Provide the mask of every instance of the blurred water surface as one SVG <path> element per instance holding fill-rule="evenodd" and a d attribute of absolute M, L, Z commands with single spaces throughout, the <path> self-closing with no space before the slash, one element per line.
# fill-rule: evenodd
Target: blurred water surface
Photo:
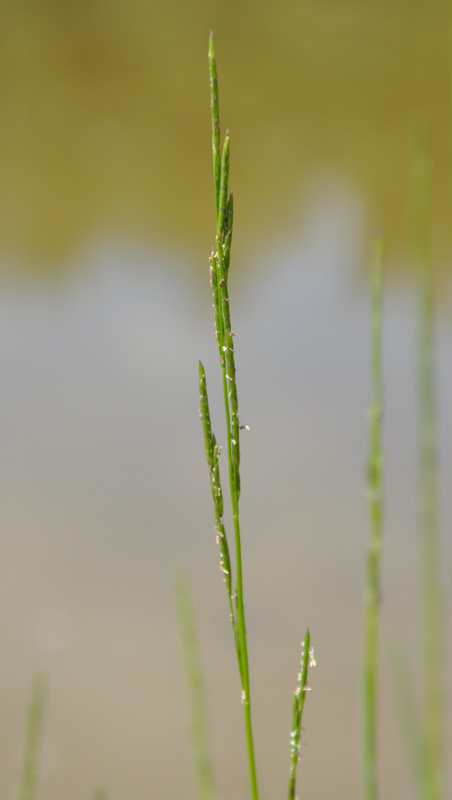
<path fill-rule="evenodd" d="M 223 119 L 232 131 L 232 183 L 238 212 L 230 282 L 241 417 L 252 428 L 242 441 L 242 516 L 248 625 L 258 759 L 265 798 L 282 796 L 286 787 L 291 702 L 302 634 L 310 626 L 318 661 L 307 706 L 308 742 L 301 767 L 306 797 L 359 798 L 360 676 L 364 558 L 367 532 L 366 498 L 367 406 L 370 398 L 368 260 L 370 234 L 378 225 L 387 231 L 389 258 L 385 321 L 385 447 L 387 475 L 383 602 L 381 746 L 382 797 L 412 798 L 398 727 L 391 666 L 395 646 L 403 647 L 416 676 L 417 646 L 416 296 L 408 244 L 409 130 L 411 115 L 424 110 L 431 114 L 434 164 L 432 239 L 441 295 L 437 326 L 443 576 L 449 599 L 452 576 L 450 533 L 452 465 L 451 378 L 449 109 L 446 5 L 401 2 L 365 8 L 354 0 L 339 4 L 253 3 L 133 3 L 4 2 L 1 9 L 0 252 L 1 475 L 0 635 L 1 641 L 0 795 L 9 798 L 18 772 L 26 701 L 33 673 L 42 668 L 50 684 L 39 800 L 78 800 L 104 784 L 111 799 L 194 797 L 188 753 L 186 701 L 173 608 L 172 579 L 175 568 L 187 568 L 197 604 L 216 767 L 222 797 L 247 797 L 239 686 L 213 528 L 213 518 L 198 412 L 197 359 L 204 359 L 217 438 L 224 439 L 207 264 L 213 229 L 206 51 L 209 28 L 216 29 Z"/>
<path fill-rule="evenodd" d="M 62 270 L 80 240 L 100 230 L 143 237 L 155 243 L 177 245 L 201 259 L 205 251 L 205 225 L 212 219 L 208 97 L 206 44 L 210 28 L 215 30 L 219 59 L 222 120 L 231 129 L 233 182 L 241 223 L 235 243 L 247 253 L 275 230 L 289 231 L 297 221 L 299 191 L 308 194 L 311 181 L 323 176 L 349 184 L 365 205 L 370 229 L 384 227 L 398 255 L 407 253 L 406 207 L 409 124 L 413 114 L 426 111 L 432 118 L 434 159 L 436 164 L 434 203 L 435 249 L 439 258 L 450 252 L 450 170 L 449 9 L 445 0 L 426 3 L 410 0 L 363 5 L 356 0 L 324 0 L 315 4 L 284 0 L 277 7 L 268 0 L 205 2 L 119 0 L 70 3 L 65 0 L 4 0 L 0 12 L 0 171 L 0 250 L 32 268 Z"/>

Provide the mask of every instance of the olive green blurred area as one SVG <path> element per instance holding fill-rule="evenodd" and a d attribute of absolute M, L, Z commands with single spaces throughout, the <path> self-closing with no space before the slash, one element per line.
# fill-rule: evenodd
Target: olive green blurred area
<path fill-rule="evenodd" d="M 318 0 L 315 4 L 298 0 L 231 0 L 227 2 L 159 0 L 60 1 L 3 0 L 0 10 L 0 256 L 13 269 L 62 271 L 83 242 L 97 236 L 119 235 L 179 247 L 204 263 L 207 225 L 212 223 L 207 64 L 207 44 L 210 28 L 215 32 L 220 72 L 221 101 L 232 134 L 232 178 L 240 224 L 236 245 L 245 253 L 257 236 L 261 244 L 294 226 L 301 199 L 318 176 L 330 176 L 356 193 L 363 205 L 368 230 L 383 229 L 399 262 L 406 257 L 409 239 L 407 218 L 410 119 L 420 112 L 430 115 L 435 173 L 433 192 L 434 254 L 440 262 L 450 249 L 450 123 L 449 8 L 445 0 L 365 3 L 360 0 Z"/>

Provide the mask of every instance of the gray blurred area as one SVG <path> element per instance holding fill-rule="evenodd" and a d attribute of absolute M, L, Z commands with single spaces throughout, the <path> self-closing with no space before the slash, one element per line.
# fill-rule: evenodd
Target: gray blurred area
<path fill-rule="evenodd" d="M 381 797 L 409 800 L 413 795 L 399 724 L 394 678 L 395 653 L 402 649 L 417 680 L 418 632 L 416 289 L 408 236 L 410 119 L 421 110 L 431 114 L 434 164 L 432 241 L 438 291 L 436 354 L 439 413 L 442 568 L 447 610 L 451 599 L 452 361 L 450 230 L 448 19 L 444 5 L 401 2 L 367 10 L 354 0 L 338 4 L 212 3 L 11 3 L 2 5 L 0 165 L 4 176 L 0 187 L 0 441 L 1 556 L 0 561 L 0 797 L 11 798 L 19 770 L 27 699 L 37 669 L 47 675 L 48 699 L 38 800 L 93 798 L 94 787 L 105 786 L 110 800 L 195 798 L 189 754 L 187 704 L 173 600 L 173 572 L 184 567 L 194 592 L 220 797 L 243 800 L 248 796 L 240 690 L 213 526 L 214 521 L 198 413 L 197 361 L 205 362 L 216 438 L 225 441 L 208 275 L 208 257 L 214 234 L 206 58 L 208 30 L 215 29 L 219 65 L 222 121 L 232 129 L 232 181 L 237 211 L 230 284 L 241 420 L 251 428 L 242 438 L 242 522 L 246 604 L 258 766 L 263 800 L 284 796 L 288 771 L 291 696 L 296 680 L 301 638 L 309 624 L 318 665 L 311 675 L 300 782 L 305 798 L 360 798 L 360 706 L 365 548 L 368 529 L 366 501 L 367 409 L 370 398 L 368 272 L 371 234 L 379 227 L 387 232 L 388 260 L 384 323 L 386 489 L 381 658 L 382 666 L 380 737 Z M 450 639 L 451 623 L 448 609 L 444 639 Z"/>

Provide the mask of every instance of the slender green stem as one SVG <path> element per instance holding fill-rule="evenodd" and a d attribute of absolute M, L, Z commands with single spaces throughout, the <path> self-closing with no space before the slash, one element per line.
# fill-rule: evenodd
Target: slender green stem
<path fill-rule="evenodd" d="M 38 676 L 34 679 L 28 711 L 23 764 L 19 787 L 16 796 L 18 800 L 34 800 L 37 790 L 40 750 L 45 700 L 45 691 L 44 682 L 41 676 Z"/>
<path fill-rule="evenodd" d="M 419 289 L 418 318 L 418 369 L 420 436 L 419 441 L 420 482 L 419 487 L 420 549 L 420 632 L 421 636 L 422 724 L 421 788 L 423 800 L 442 800 L 444 796 L 444 712 L 442 622 L 442 606 L 437 498 L 437 446 L 434 353 L 434 301 L 430 238 L 430 217 L 432 165 L 430 153 L 430 121 L 424 118 L 416 120 L 413 166 L 413 230 Z"/>
<path fill-rule="evenodd" d="M 377 800 L 377 769 L 376 765 L 377 749 L 376 734 L 377 718 L 378 663 L 379 647 L 380 557 L 382 542 L 382 492 L 383 460 L 381 438 L 382 403 L 383 397 L 382 368 L 382 316 L 383 260 L 384 242 L 380 236 L 374 243 L 374 251 L 372 279 L 372 314 L 371 359 L 373 390 L 373 396 L 369 411 L 370 422 L 369 429 L 368 491 L 369 503 L 370 532 L 367 557 L 367 583 L 365 597 L 365 642 L 363 686 L 364 747 L 363 758 L 364 796 L 365 800 Z"/>
<path fill-rule="evenodd" d="M 191 733 L 192 752 L 198 790 L 198 800 L 215 800 L 216 793 L 213 766 L 208 743 L 208 732 L 207 715 L 204 691 L 204 683 L 197 639 L 193 600 L 185 574 L 177 574 L 175 582 L 175 595 L 178 614 L 183 657 L 188 686 L 188 693 L 190 701 Z"/>
<path fill-rule="evenodd" d="M 223 148 L 220 153 L 220 137 L 218 85 L 214 41 L 211 33 L 209 44 L 209 64 L 212 130 L 212 144 L 217 227 L 214 251 L 210 259 L 210 277 L 214 310 L 215 330 L 221 367 L 227 437 L 228 470 L 235 541 L 236 575 L 235 613 L 232 600 L 230 560 L 221 562 L 227 588 L 241 683 L 251 791 L 252 800 L 258 800 L 257 781 L 251 715 L 250 688 L 243 589 L 243 577 L 239 515 L 240 479 L 240 434 L 234 348 L 229 306 L 228 280 L 233 220 L 233 200 L 228 191 L 229 165 L 229 135 L 226 131 Z M 200 392 L 206 454 L 210 472 L 212 493 L 215 508 L 216 526 L 220 547 L 227 547 L 223 518 L 223 506 L 218 467 L 219 451 L 211 430 L 204 370 L 200 363 Z"/>
<path fill-rule="evenodd" d="M 294 693 L 292 711 L 292 724 L 290 736 L 290 766 L 288 796 L 288 800 L 295 800 L 296 796 L 296 768 L 300 758 L 301 745 L 302 719 L 303 712 L 306 695 L 310 688 L 307 681 L 308 677 L 308 669 L 316 665 L 314 657 L 314 651 L 310 644 L 310 633 L 308 628 L 302 645 L 300 670 L 298 676 L 297 685 Z"/>
<path fill-rule="evenodd" d="M 244 711 L 245 726 L 247 745 L 252 798 L 257 800 L 258 796 L 257 781 L 251 715 L 251 703 L 249 677 L 249 670 L 246 637 L 245 615 L 243 595 L 243 587 L 240 532 L 238 514 L 238 507 L 236 514 L 234 511 L 234 520 L 236 555 L 237 578 L 236 589 L 236 605 L 237 627 L 240 646 L 241 664 L 242 692 L 242 700 Z"/>

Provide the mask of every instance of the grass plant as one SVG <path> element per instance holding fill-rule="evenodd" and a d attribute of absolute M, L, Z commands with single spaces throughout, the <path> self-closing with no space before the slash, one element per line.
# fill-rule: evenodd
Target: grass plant
<path fill-rule="evenodd" d="M 371 365 L 373 388 L 373 395 L 369 411 L 368 501 L 369 507 L 370 530 L 367 558 L 367 581 L 365 595 L 365 618 L 363 694 L 363 752 L 364 796 L 365 800 L 377 800 L 377 721 L 378 697 L 379 645 L 380 566 L 382 543 L 383 508 L 382 495 L 383 466 L 382 439 L 382 417 L 383 395 L 382 362 L 382 313 L 384 240 L 381 236 L 374 241 L 372 280 L 371 349 Z"/>
<path fill-rule="evenodd" d="M 222 380 L 227 442 L 226 446 L 231 508 L 234 529 L 235 571 L 236 582 L 233 594 L 232 564 L 224 521 L 224 501 L 219 466 L 221 450 L 212 429 L 204 364 L 199 362 L 200 415 L 203 427 L 205 451 L 209 472 L 215 519 L 215 527 L 220 553 L 220 566 L 224 579 L 241 684 L 241 700 L 243 706 L 251 798 L 258 800 L 258 787 L 251 710 L 250 682 L 245 617 L 239 502 L 241 489 L 240 472 L 240 433 L 248 426 L 240 425 L 234 347 L 234 334 L 231 327 L 231 321 L 228 282 L 233 225 L 233 196 L 229 192 L 229 134 L 227 130 L 221 146 L 217 70 L 213 34 L 209 41 L 209 62 L 213 164 L 216 222 L 215 246 L 210 256 L 210 281 L 212 293 L 215 326 Z M 299 758 L 302 714 L 307 687 L 307 669 L 315 663 L 308 631 L 305 638 L 301 669 L 293 703 L 293 720 L 291 736 L 291 756 L 289 798 L 295 798 L 295 768 Z"/>
<path fill-rule="evenodd" d="M 248 655 L 246 635 L 239 513 L 240 483 L 240 431 L 233 334 L 231 327 L 229 304 L 228 279 L 233 223 L 233 199 L 228 187 L 229 177 L 229 134 L 227 130 L 221 150 L 220 145 L 220 126 L 217 73 L 214 42 L 212 34 L 209 41 L 209 60 L 213 163 L 216 213 L 217 224 L 215 245 L 210 258 L 210 277 L 214 309 L 215 331 L 221 368 L 227 437 L 227 454 L 230 494 L 234 530 L 236 582 L 234 599 L 232 593 L 231 562 L 223 517 L 224 507 L 219 468 L 220 448 L 212 431 L 204 366 L 199 362 L 199 382 L 201 413 L 203 425 L 205 448 L 215 512 L 216 533 L 220 551 L 220 566 L 223 573 L 228 596 L 230 614 L 241 682 L 251 795 L 252 800 L 258 800 L 258 790 L 252 724 Z"/>

